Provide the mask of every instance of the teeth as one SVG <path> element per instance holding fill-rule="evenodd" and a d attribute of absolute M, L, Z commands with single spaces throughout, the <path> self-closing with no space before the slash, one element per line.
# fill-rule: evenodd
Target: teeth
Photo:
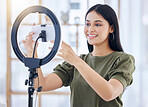
<path fill-rule="evenodd" d="M 94 37 L 98 35 L 96 35 L 89 35 L 87 36 Z"/>

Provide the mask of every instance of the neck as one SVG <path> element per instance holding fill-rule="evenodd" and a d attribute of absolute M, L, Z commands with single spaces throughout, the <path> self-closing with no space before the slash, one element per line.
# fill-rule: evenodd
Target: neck
<path fill-rule="evenodd" d="M 109 44 L 105 44 L 107 45 L 93 45 L 94 51 L 93 49 L 92 55 L 95 56 L 104 56 L 109 54 L 113 52 L 115 52 L 110 48 Z"/>

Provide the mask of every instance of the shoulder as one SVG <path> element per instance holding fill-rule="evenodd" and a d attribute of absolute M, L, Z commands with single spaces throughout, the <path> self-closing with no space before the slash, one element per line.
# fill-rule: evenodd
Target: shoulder
<path fill-rule="evenodd" d="M 133 62 L 135 62 L 135 59 L 133 55 L 123 52 L 115 52 L 115 54 L 113 56 L 117 58 L 118 60 L 122 61 L 129 60 Z"/>
<path fill-rule="evenodd" d="M 119 69 L 117 68 L 124 69 L 130 69 L 131 72 L 132 70 L 132 73 L 135 69 L 135 60 L 133 55 L 125 53 L 126 52 L 116 52 L 114 56 L 116 57 L 113 64 L 112 69 Z"/>

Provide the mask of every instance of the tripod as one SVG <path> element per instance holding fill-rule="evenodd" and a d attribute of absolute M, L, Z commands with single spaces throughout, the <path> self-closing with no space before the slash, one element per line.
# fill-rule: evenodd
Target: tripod
<path fill-rule="evenodd" d="M 36 69 L 40 67 L 40 62 L 41 60 L 40 59 L 32 58 L 26 58 L 24 59 L 25 65 L 25 66 L 29 67 L 29 70 L 27 71 L 31 72 L 29 74 L 29 80 L 27 79 L 26 78 L 25 85 L 28 85 L 28 107 L 33 107 L 33 94 L 35 89 L 34 86 L 34 79 L 39 75 L 36 73 Z M 39 92 L 43 89 L 42 88 L 40 85 L 37 89 L 37 92 Z"/>

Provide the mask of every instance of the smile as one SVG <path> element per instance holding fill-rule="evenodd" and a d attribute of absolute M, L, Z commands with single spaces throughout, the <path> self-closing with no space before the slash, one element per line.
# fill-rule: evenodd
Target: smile
<path fill-rule="evenodd" d="M 88 34 L 87 36 L 89 39 L 93 39 L 97 37 L 99 35 L 92 35 Z"/>

